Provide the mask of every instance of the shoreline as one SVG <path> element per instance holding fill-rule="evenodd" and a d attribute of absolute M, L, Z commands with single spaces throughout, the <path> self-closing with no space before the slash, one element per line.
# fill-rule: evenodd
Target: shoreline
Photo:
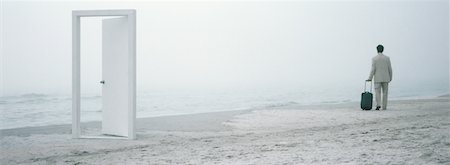
<path fill-rule="evenodd" d="M 188 131 L 210 131 L 228 129 L 223 126 L 218 126 L 222 123 L 216 121 L 224 121 L 236 115 L 247 113 L 252 110 L 236 110 L 234 111 L 210 112 L 206 113 L 188 114 L 183 115 L 163 116 L 156 117 L 138 118 L 136 120 L 136 129 L 137 133 L 141 131 L 141 132 L 150 131 L 181 131 L 179 130 Z M 35 134 L 71 134 L 71 124 L 63 124 L 59 125 L 54 125 L 31 127 L 26 127 L 7 129 L 0 129 L 0 137 L 7 136 L 29 136 Z M 102 126 L 100 121 L 92 121 L 90 122 L 85 122 L 81 123 L 83 129 L 86 129 L 86 127 L 93 129 L 98 129 Z M 178 121 L 173 123 L 165 122 L 166 120 L 171 121 Z M 199 126 L 200 122 L 202 126 Z M 203 125 L 204 124 L 210 124 L 208 125 Z"/>
<path fill-rule="evenodd" d="M 50 126 L 1 130 L 0 162 L 6 164 L 168 164 L 441 164 L 450 163 L 450 95 L 428 99 L 400 100 L 390 102 L 386 111 L 361 111 L 358 104 L 353 103 L 297 106 L 299 105 L 241 111 L 228 111 L 186 115 L 145 118 L 137 120 L 137 140 L 85 139 L 71 139 L 70 125 Z M 100 128 L 94 123 L 85 124 L 91 129 L 86 129 L 86 133 L 96 132 Z"/>
<path fill-rule="evenodd" d="M 136 131 L 155 130 L 165 131 L 186 130 L 184 131 L 195 130 L 200 131 L 211 130 L 228 129 L 222 126 L 217 125 L 221 123 L 211 123 L 211 121 L 216 120 L 224 121 L 236 115 L 247 113 L 254 111 L 270 109 L 322 109 L 328 106 L 334 106 L 334 108 L 345 107 L 354 105 L 355 106 L 359 106 L 359 102 L 355 101 L 349 101 L 351 102 L 331 103 L 322 103 L 303 105 L 296 104 L 292 105 L 274 106 L 268 106 L 257 108 L 238 110 L 211 112 L 188 114 L 173 115 L 150 117 L 136 118 Z M 4 129 L 0 129 L 0 137 L 5 136 L 28 136 L 32 134 L 47 134 L 64 133 L 71 134 L 71 124 L 58 124 L 54 125 L 50 125 L 31 127 L 23 127 Z M 450 98 L 450 94 L 444 94 L 446 95 L 434 96 L 435 97 L 429 96 L 423 97 L 407 98 L 392 100 L 388 103 L 396 103 L 414 101 L 423 101 Z M 210 119 L 209 123 L 215 125 L 215 128 L 211 127 L 207 128 L 197 127 L 185 128 L 174 128 L 179 124 L 185 124 L 191 122 L 197 122 L 203 119 Z M 101 125 L 101 121 L 90 121 L 81 123 L 83 127 L 87 127 L 97 129 L 99 129 Z M 167 119 L 172 121 L 181 120 L 181 121 L 176 123 L 165 123 L 165 126 L 161 125 Z M 183 119 L 191 119 L 191 121 L 182 121 Z M 209 121 L 200 121 L 201 122 L 207 122 Z M 375 106 L 375 101 L 373 103 Z"/>
<path fill-rule="evenodd" d="M 208 112 L 187 114 L 181 114 L 158 116 L 136 118 L 137 124 L 138 126 L 141 123 L 147 123 L 146 121 L 153 119 L 158 120 L 165 118 L 174 118 L 179 117 L 183 118 L 185 117 L 190 118 L 190 116 L 201 115 L 208 115 L 215 116 L 214 113 L 227 114 L 244 113 L 257 110 L 272 109 L 298 108 L 304 108 L 321 106 L 330 105 L 338 106 L 347 105 L 359 105 L 359 101 L 349 101 L 347 102 L 324 102 L 308 104 L 299 104 L 276 106 L 264 106 L 245 109 L 235 110 L 228 110 L 212 112 Z M 31 127 L 22 127 L 12 128 L 0 129 L 0 136 L 6 135 L 8 136 L 12 135 L 16 135 L 20 136 L 23 132 L 38 133 L 72 133 L 62 129 L 71 129 L 71 123 L 68 124 L 56 124 L 39 126 Z M 407 97 L 397 98 L 389 101 L 393 102 L 413 100 L 426 100 L 444 98 L 450 98 L 450 94 L 443 94 L 445 95 L 433 96 Z M 81 124 L 91 127 L 99 127 L 102 121 L 88 121 Z"/>

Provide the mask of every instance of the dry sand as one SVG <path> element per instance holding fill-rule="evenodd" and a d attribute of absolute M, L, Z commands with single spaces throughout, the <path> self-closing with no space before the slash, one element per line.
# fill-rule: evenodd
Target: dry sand
<path fill-rule="evenodd" d="M 387 111 L 360 111 L 358 103 L 299 106 L 294 106 L 247 111 L 237 111 L 139 119 L 137 123 L 138 140 L 70 139 L 70 125 L 65 125 L 1 130 L 1 164 L 450 164 L 450 97 L 447 95 L 431 99 L 403 100 L 391 101 Z M 99 122 L 91 122 L 83 125 L 85 134 L 92 134 L 99 130 Z"/>

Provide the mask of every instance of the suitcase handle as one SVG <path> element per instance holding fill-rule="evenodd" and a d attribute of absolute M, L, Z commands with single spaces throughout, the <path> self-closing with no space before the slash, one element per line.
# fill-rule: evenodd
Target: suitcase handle
<path fill-rule="evenodd" d="M 365 81 L 364 92 L 368 92 L 367 91 L 366 85 L 367 87 L 367 82 L 370 82 L 370 92 L 372 92 L 372 81 L 371 80 L 367 80 Z"/>

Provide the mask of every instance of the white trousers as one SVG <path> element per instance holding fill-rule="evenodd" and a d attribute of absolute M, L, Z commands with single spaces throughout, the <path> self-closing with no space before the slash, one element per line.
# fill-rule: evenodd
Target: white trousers
<path fill-rule="evenodd" d="M 387 107 L 388 89 L 389 82 L 377 82 L 375 83 L 374 83 L 376 99 L 376 103 L 377 107 L 380 106 L 381 106 L 384 111 Z M 382 103 L 381 101 L 382 98 Z M 382 91 L 382 95 L 381 93 Z"/>

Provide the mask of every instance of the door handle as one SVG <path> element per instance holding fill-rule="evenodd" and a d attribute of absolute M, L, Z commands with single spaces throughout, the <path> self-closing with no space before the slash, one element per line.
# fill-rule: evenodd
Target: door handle
<path fill-rule="evenodd" d="M 99 82 L 102 84 L 105 84 L 105 81 L 103 80 Z"/>

